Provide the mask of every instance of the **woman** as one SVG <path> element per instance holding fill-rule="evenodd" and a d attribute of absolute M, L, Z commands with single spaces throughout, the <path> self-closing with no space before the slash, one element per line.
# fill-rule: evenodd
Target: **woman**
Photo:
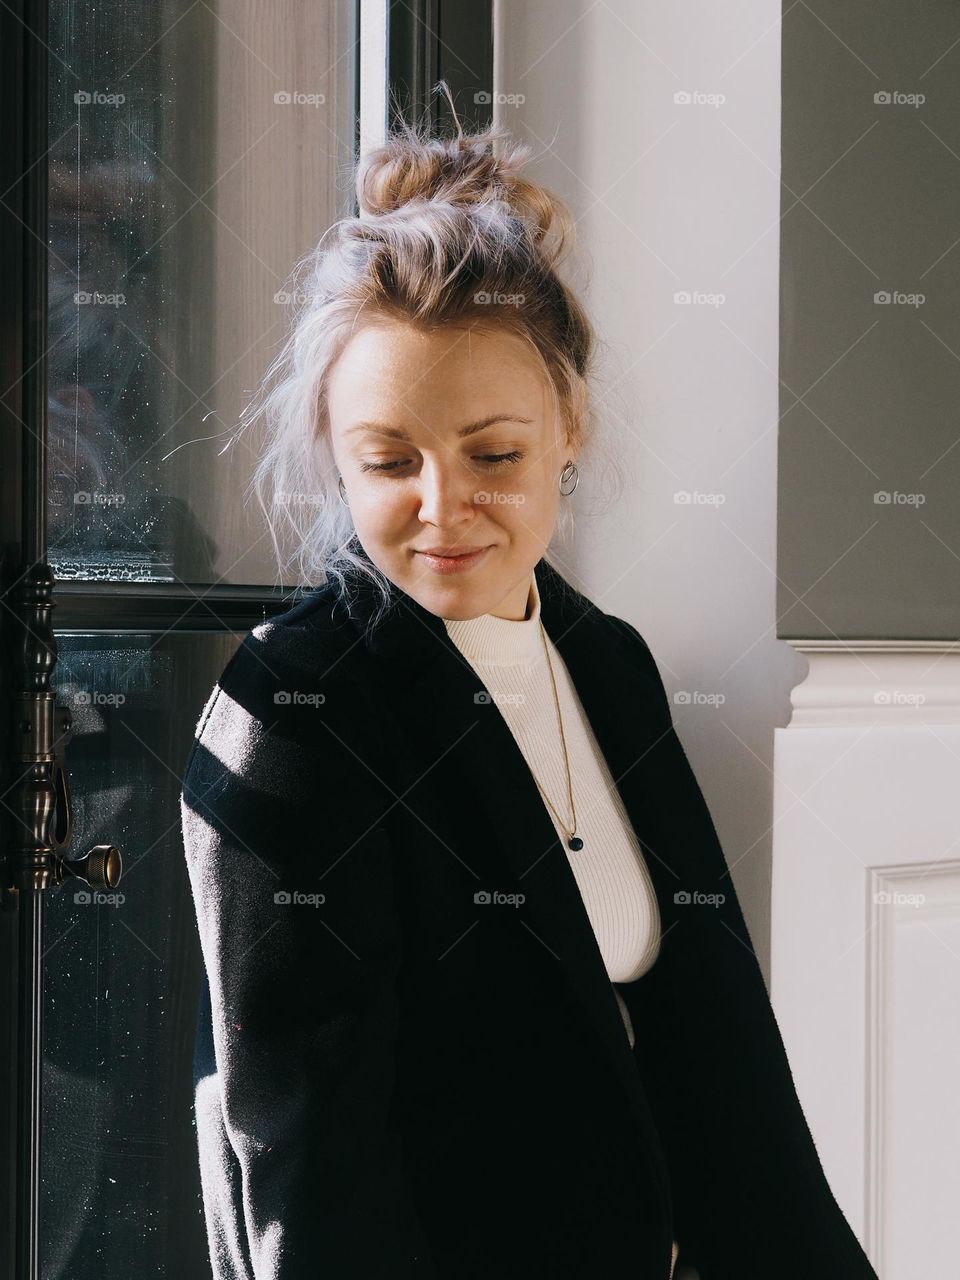
<path fill-rule="evenodd" d="M 577 482 L 586 433 L 591 326 L 556 269 L 572 224 L 562 203 L 518 174 L 524 150 L 508 146 L 495 157 L 496 131 L 438 141 L 406 131 L 364 158 L 357 176 L 361 218 L 342 220 L 309 262 L 295 329 L 255 410 L 271 427 L 256 485 L 290 525 L 303 578 L 322 582 L 291 610 L 247 635 L 204 707 L 183 786 L 184 839 L 207 977 L 196 1073 L 196 1109 L 205 1208 L 214 1274 L 225 1280 L 617 1276 L 665 1280 L 675 1272 L 708 1280 L 876 1280 L 830 1190 L 796 1095 L 781 1039 L 714 826 L 673 727 L 658 667 L 638 631 L 575 591 L 544 555 Z"/>

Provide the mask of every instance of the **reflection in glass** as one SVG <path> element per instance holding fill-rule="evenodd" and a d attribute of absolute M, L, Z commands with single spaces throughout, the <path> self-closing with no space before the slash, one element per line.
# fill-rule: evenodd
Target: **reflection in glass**
<path fill-rule="evenodd" d="M 254 461 L 252 440 L 222 451 L 239 415 L 281 343 L 291 308 L 283 289 L 292 268 L 338 216 L 353 212 L 351 175 L 355 130 L 355 5 L 344 0 L 290 0 L 265 11 L 251 0 L 222 5 L 173 0 L 153 6 L 110 0 L 91 6 L 69 1 L 50 10 L 49 282 L 50 561 L 59 579 L 272 585 L 277 577 L 273 549 L 258 506 L 241 501 Z"/>

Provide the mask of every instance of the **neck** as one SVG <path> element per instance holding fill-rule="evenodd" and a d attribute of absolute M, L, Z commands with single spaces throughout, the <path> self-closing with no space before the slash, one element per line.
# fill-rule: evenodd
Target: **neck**
<path fill-rule="evenodd" d="M 525 616 L 509 618 L 491 612 L 466 620 L 443 620 L 450 637 L 465 656 L 476 661 L 502 665 L 524 664 L 541 661 L 543 654 L 543 643 L 541 635 L 541 605 L 538 585 L 534 573 L 528 585 L 528 608 Z"/>
<path fill-rule="evenodd" d="M 533 574 L 531 578 L 515 587 L 497 606 L 489 611 L 490 616 L 512 621 L 523 621 L 528 619 L 532 608 L 531 587 Z"/>

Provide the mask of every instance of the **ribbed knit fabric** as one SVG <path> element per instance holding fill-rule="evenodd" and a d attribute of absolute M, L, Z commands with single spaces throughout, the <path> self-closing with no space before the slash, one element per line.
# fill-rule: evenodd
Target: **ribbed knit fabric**
<path fill-rule="evenodd" d="M 525 619 L 502 619 L 488 613 L 469 620 L 443 620 L 449 637 L 477 673 L 498 706 L 534 776 L 567 827 L 573 827 L 556 705 L 544 648 L 545 637 L 561 709 L 576 810 L 576 833 L 585 843 L 579 852 L 567 848 L 567 832 L 547 806 L 569 860 L 611 982 L 633 982 L 649 969 L 659 953 L 660 919 L 649 871 L 620 796 L 559 652 L 541 627 L 539 591 L 533 574 Z M 634 1043 L 634 1032 L 626 1005 L 614 987 L 631 1048 Z"/>

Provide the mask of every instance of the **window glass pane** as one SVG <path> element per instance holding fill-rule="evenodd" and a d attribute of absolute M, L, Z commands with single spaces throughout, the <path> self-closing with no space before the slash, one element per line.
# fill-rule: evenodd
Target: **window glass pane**
<path fill-rule="evenodd" d="M 43 1095 L 41 1158 L 41 1273 L 45 1280 L 127 1280 L 146 1277 L 210 1280 L 192 1108 L 192 1059 L 202 962 L 181 840 L 179 809 L 180 782 L 200 709 L 240 638 L 233 635 L 181 634 L 162 636 L 60 636 L 54 688 L 73 716 L 73 738 L 67 746 L 75 831 L 71 855 L 79 858 L 97 843 L 116 843 L 123 857 L 123 875 L 116 891 L 96 893 L 74 878 L 46 894 L 43 949 L 45 969 Z"/>
<path fill-rule="evenodd" d="M 355 5 L 344 0 L 281 0 L 269 6 L 250 0 L 197 4 L 190 0 L 162 0 L 150 5 L 114 0 L 90 5 L 71 0 L 50 10 L 49 289 L 50 563 L 59 578 L 270 585 L 276 578 L 275 554 L 258 505 L 241 500 L 255 460 L 252 439 L 220 452 L 282 339 L 290 311 L 282 296 L 290 269 L 337 217 L 351 212 L 356 80 Z"/>

